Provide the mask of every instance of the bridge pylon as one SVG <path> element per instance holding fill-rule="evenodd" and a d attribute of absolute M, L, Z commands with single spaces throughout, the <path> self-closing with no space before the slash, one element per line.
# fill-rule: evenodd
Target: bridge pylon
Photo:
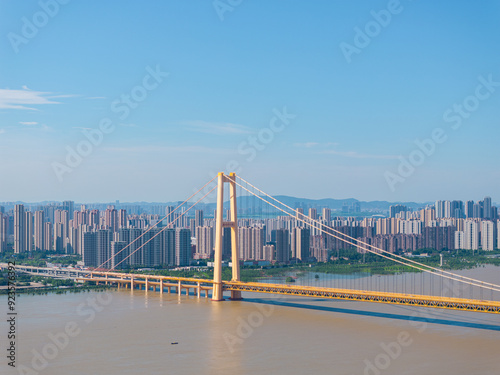
<path fill-rule="evenodd" d="M 223 228 L 227 227 L 231 228 L 231 250 L 232 272 L 232 277 L 231 281 L 240 281 L 238 238 L 237 208 L 236 179 L 236 173 L 231 173 L 227 177 L 222 171 L 218 175 L 217 202 L 216 214 L 214 270 L 212 301 L 223 301 L 222 271 L 222 246 Z M 229 221 L 223 221 L 224 186 L 225 182 L 229 184 L 230 202 L 230 214 Z M 231 299 L 236 300 L 242 299 L 241 295 L 241 291 L 231 291 Z"/>

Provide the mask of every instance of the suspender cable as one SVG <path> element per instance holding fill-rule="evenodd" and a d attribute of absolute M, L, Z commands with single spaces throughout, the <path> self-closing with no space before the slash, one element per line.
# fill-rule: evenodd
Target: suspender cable
<path fill-rule="evenodd" d="M 322 226 L 324 226 L 333 231 L 348 238 L 361 244 L 367 247 L 375 249 L 377 251 L 366 249 L 366 250 L 372 253 L 380 255 L 378 252 L 389 254 L 394 257 L 400 259 L 404 259 L 405 262 L 415 264 L 421 267 L 427 268 L 434 271 L 441 271 L 446 274 L 450 275 L 454 277 L 458 277 L 464 280 L 468 280 L 490 286 L 494 288 L 500 288 L 500 285 L 489 283 L 483 282 L 480 280 L 458 275 L 454 273 L 442 270 L 438 268 L 434 267 L 394 254 L 382 249 L 359 240 L 325 225 L 321 223 L 316 223 Z M 293 211 L 297 215 L 297 219 L 299 214 L 305 216 L 292 208 L 266 193 L 251 184 L 239 176 L 238 178 L 262 194 L 280 204 Z M 247 190 L 259 198 L 262 199 L 260 196 Z M 348 243 L 345 239 L 339 239 Z M 287 212 L 282 210 L 291 216 L 293 216 Z M 497 291 L 500 291 L 500 289 L 493 289 Z M 271 204 L 270 202 L 267 203 Z M 392 260 L 396 261 L 395 259 Z"/>
<path fill-rule="evenodd" d="M 111 270 L 115 269 L 117 266 L 130 257 L 136 252 L 139 250 L 161 233 L 165 230 L 168 229 L 168 225 L 160 231 L 139 247 L 125 258 L 111 268 Z M 207 196 L 214 190 L 218 187 L 214 186 L 211 190 L 202 197 L 187 210 L 177 217 L 173 222 L 169 223 L 169 225 L 173 223 L 178 220 L 188 212 Z"/>
<path fill-rule="evenodd" d="M 201 191 L 212 182 L 214 181 L 216 177 L 214 177 L 199 189 L 183 202 L 174 209 L 173 211 L 166 215 L 154 225 L 149 228 L 143 233 L 131 242 L 118 252 L 110 257 L 110 258 L 96 268 L 96 270 L 100 269 L 102 266 L 112 260 L 115 256 L 119 254 L 123 251 L 125 250 L 142 237 L 151 230 L 156 227 L 159 223 L 173 215 L 175 211 L 176 211 L 187 202 Z M 208 195 L 207 193 L 205 196 Z"/>
<path fill-rule="evenodd" d="M 375 254 L 386 259 L 388 259 L 406 266 L 449 279 L 465 283 L 464 279 L 471 280 L 471 284 L 482 288 L 489 289 L 500 292 L 500 286 L 495 284 L 488 283 L 454 274 L 449 272 L 444 271 L 443 272 L 453 276 L 438 275 L 440 274 L 435 271 L 442 271 L 441 269 L 429 266 L 404 258 L 367 244 L 362 241 L 359 241 L 332 228 L 313 221 L 310 223 L 305 220 L 298 217 L 299 212 L 295 211 L 284 204 L 271 197 L 272 199 L 294 211 L 297 215 L 296 219 L 317 229 L 320 231 L 351 245 Z M 266 200 L 242 185 L 235 181 L 233 181 L 251 194 L 262 200 L 291 217 L 295 217 L 296 216 Z M 351 239 L 350 241 L 337 235 L 328 232 L 323 228 L 315 226 L 314 224 L 318 224 Z M 366 246 L 373 247 L 381 252 L 378 252 L 368 248 Z M 393 258 L 382 253 L 386 253 L 397 257 L 397 259 Z M 411 263 L 416 263 L 417 265 L 409 264 Z"/>

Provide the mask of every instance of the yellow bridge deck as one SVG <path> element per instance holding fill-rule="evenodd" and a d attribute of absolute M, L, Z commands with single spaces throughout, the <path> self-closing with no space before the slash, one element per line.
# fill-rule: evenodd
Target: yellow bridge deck
<path fill-rule="evenodd" d="M 448 309 L 492 313 L 500 313 L 500 302 L 494 301 L 421 295 L 345 289 L 312 287 L 250 282 L 222 281 L 223 291 L 240 291 L 298 296 L 305 297 L 325 298 L 394 304 Z M 182 288 L 197 288 L 210 289 L 214 284 L 213 280 L 207 279 L 190 278 L 109 272 L 94 272 L 88 277 L 82 277 L 81 280 L 98 282 L 117 283 L 132 283 L 143 284 L 156 285 L 175 282 L 180 283 Z"/>

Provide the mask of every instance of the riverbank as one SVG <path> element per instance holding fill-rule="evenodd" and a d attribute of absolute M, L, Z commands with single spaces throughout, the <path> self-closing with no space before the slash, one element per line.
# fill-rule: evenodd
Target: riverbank
<path fill-rule="evenodd" d="M 372 254 L 361 254 L 354 251 L 341 251 L 332 261 L 321 263 L 300 263 L 285 265 L 253 266 L 240 267 L 240 281 L 249 282 L 276 277 L 286 277 L 292 274 L 298 277 L 306 273 L 315 272 L 327 274 L 337 274 L 344 275 L 356 273 L 362 273 L 370 275 L 395 275 L 403 273 L 420 273 L 420 270 L 399 264 Z M 422 252 L 413 257 L 407 258 L 423 264 L 449 271 L 455 271 L 475 268 L 486 265 L 500 266 L 500 251 L 475 251 L 473 256 L 470 251 L 461 250 L 457 251 L 445 251 L 426 254 Z M 165 276 L 194 277 L 213 279 L 213 269 L 204 268 L 197 270 L 184 270 L 180 271 L 166 270 L 156 270 L 147 272 Z M 222 270 L 222 280 L 230 280 L 232 276 L 231 268 L 227 267 Z M 443 266 L 440 265 L 441 260 L 440 253 L 443 257 Z"/>

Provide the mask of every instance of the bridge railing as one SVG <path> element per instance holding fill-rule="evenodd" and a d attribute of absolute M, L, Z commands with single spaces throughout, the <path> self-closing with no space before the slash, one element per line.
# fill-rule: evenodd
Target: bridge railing
<path fill-rule="evenodd" d="M 500 292 L 494 291 L 460 282 L 443 278 L 436 275 L 420 272 L 406 272 L 391 274 L 378 275 L 365 272 L 348 273 L 329 273 L 311 272 L 308 271 L 304 272 L 291 272 L 284 276 L 258 280 L 259 282 L 286 285 L 307 286 L 324 288 L 345 289 L 363 291 L 371 291 L 417 295 L 423 295 L 439 297 L 473 299 L 481 300 L 500 301 Z"/>

